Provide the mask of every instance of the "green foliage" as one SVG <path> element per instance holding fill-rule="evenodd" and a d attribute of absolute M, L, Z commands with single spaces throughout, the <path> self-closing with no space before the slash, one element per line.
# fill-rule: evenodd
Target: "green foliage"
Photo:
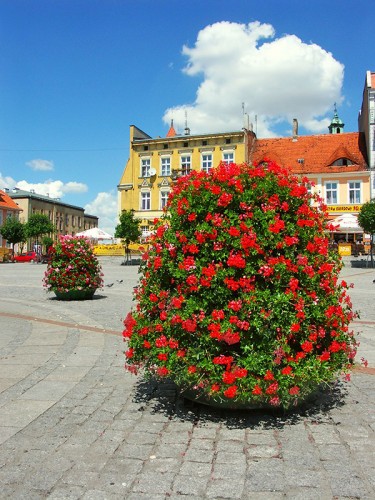
<path fill-rule="evenodd" d="M 12 218 L 7 218 L 3 224 L 0 228 L 0 233 L 5 240 L 12 244 L 13 250 L 14 254 L 14 244 L 21 242 L 26 240 L 25 231 L 25 225 L 20 222 L 17 217 L 10 217 Z"/>
<path fill-rule="evenodd" d="M 46 252 L 48 252 L 48 249 L 53 245 L 54 241 L 51 237 L 47 236 L 46 236 L 42 238 L 42 243 L 44 246 Z"/>
<path fill-rule="evenodd" d="M 358 223 L 363 229 L 366 233 L 370 234 L 370 248 L 371 262 L 371 266 L 374 267 L 373 249 L 373 245 L 375 229 L 375 199 L 367 202 L 362 206 L 360 211 L 358 215 Z"/>
<path fill-rule="evenodd" d="M 369 234 L 375 234 L 375 200 L 372 200 L 362 205 L 361 209 L 358 215 L 358 222 L 365 232 Z"/>
<path fill-rule="evenodd" d="M 121 213 L 119 219 L 119 223 L 115 229 L 115 237 L 120 238 L 124 241 L 127 247 L 131 243 L 137 242 L 141 234 L 139 226 L 140 221 L 134 216 L 134 211 L 132 210 L 126 211 L 126 210 Z"/>
<path fill-rule="evenodd" d="M 27 238 L 34 238 L 38 239 L 42 235 L 53 233 L 55 231 L 55 227 L 50 221 L 47 215 L 41 214 L 32 214 L 29 218 L 25 225 L 25 234 Z"/>
<path fill-rule="evenodd" d="M 140 268 L 141 279 L 135 294 L 136 306 L 125 320 L 124 338 L 128 340 L 127 367 L 131 372 L 143 368 L 146 374 L 170 378 L 183 388 L 192 388 L 214 402 L 233 400 L 244 405 L 250 401 L 287 407 L 302 399 L 320 384 L 330 382 L 341 372 L 350 369 L 356 350 L 356 342 L 348 326 L 354 316 L 347 293 L 348 285 L 339 279 L 341 260 L 337 253 L 329 250 L 328 215 L 308 190 L 308 178 L 299 179 L 273 162 L 258 166 L 223 164 L 209 173 L 193 171 L 190 175 L 179 179 L 168 201 L 167 211 L 155 226 L 155 233 Z"/>

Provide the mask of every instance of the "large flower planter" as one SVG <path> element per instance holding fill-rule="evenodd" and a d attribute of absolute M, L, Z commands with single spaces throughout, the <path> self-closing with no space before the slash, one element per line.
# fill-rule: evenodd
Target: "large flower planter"
<path fill-rule="evenodd" d="M 76 290 L 72 290 L 64 292 L 54 291 L 55 295 L 58 300 L 69 301 L 88 300 L 93 299 L 96 289 L 89 288 L 89 289 Z"/>
<path fill-rule="evenodd" d="M 300 178 L 272 162 L 265 161 L 258 165 L 221 164 L 207 173 L 194 171 L 188 176 L 179 178 L 168 200 L 167 211 L 155 224 L 147 252 L 143 255 L 140 269 L 141 279 L 133 294 L 137 304 L 124 320 L 124 338 L 128 344 L 125 367 L 135 374 L 143 368 L 147 375 L 169 379 L 182 389 L 181 396 L 207 405 L 235 409 L 276 408 L 288 409 L 304 403 L 315 393 L 318 386 L 326 387 L 340 375 L 349 371 L 356 353 L 356 340 L 348 325 L 355 316 L 348 293 L 349 285 L 338 277 L 342 264 L 339 256 L 329 247 L 329 233 L 333 228 L 318 193 L 311 192 L 311 182 L 306 178 Z"/>

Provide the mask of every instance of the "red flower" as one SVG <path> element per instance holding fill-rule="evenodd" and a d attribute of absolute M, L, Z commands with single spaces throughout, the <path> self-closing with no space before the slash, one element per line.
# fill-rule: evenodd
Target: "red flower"
<path fill-rule="evenodd" d="M 197 324 L 195 320 L 189 319 L 182 321 L 182 328 L 186 331 L 191 333 L 195 332 L 197 328 Z"/>
<path fill-rule="evenodd" d="M 226 370 L 223 374 L 222 379 L 224 383 L 228 384 L 232 384 L 236 379 L 237 378 L 235 374 L 231 372 L 227 371 Z"/>
<path fill-rule="evenodd" d="M 192 374 L 196 372 L 197 370 L 196 366 L 192 365 L 190 366 L 189 366 L 187 370 L 189 374 Z"/>
<path fill-rule="evenodd" d="M 233 226 L 231 226 L 228 231 L 228 234 L 233 237 L 237 237 L 240 236 L 241 233 L 238 228 L 237 228 Z"/>
<path fill-rule="evenodd" d="M 257 395 L 261 395 L 263 392 L 260 386 L 259 385 L 255 385 L 252 391 L 252 394 Z"/>
<path fill-rule="evenodd" d="M 271 384 L 270 384 L 268 388 L 266 389 L 266 393 L 270 395 L 275 394 L 277 392 L 278 388 L 278 384 L 279 383 L 275 382 Z"/>
<path fill-rule="evenodd" d="M 169 356 L 165 353 L 159 353 L 157 356 L 159 360 L 164 361 L 166 361 L 168 357 Z"/>
<path fill-rule="evenodd" d="M 264 376 L 264 380 L 274 380 L 274 376 L 272 372 L 269 370 L 267 370 L 266 374 Z"/>
<path fill-rule="evenodd" d="M 289 394 L 294 395 L 298 395 L 300 391 L 300 388 L 298 386 L 294 386 L 289 389 Z"/>
<path fill-rule="evenodd" d="M 313 348 L 313 344 L 309 341 L 306 341 L 301 345 L 301 349 L 306 353 L 307 353 L 311 352 Z"/>
<path fill-rule="evenodd" d="M 165 347 L 169 344 L 168 343 L 166 336 L 163 335 L 161 336 L 155 340 L 155 344 L 157 348 Z"/>
<path fill-rule="evenodd" d="M 134 348 L 130 348 L 125 352 L 125 356 L 129 359 L 133 357 L 134 355 Z"/>
<path fill-rule="evenodd" d="M 229 345 L 232 345 L 237 343 L 240 342 L 241 338 L 239 334 L 236 332 L 232 332 L 229 328 L 227 331 L 222 334 L 221 339 Z"/>
<path fill-rule="evenodd" d="M 228 257 L 227 264 L 229 267 L 233 267 L 242 268 L 242 269 L 246 267 L 246 262 L 244 258 L 239 254 L 235 253 L 233 253 Z"/>
<path fill-rule="evenodd" d="M 222 310 L 213 310 L 211 314 L 212 318 L 215 320 L 217 320 L 224 319 L 225 315 L 224 311 Z"/>
<path fill-rule="evenodd" d="M 299 323 L 293 323 L 291 326 L 290 331 L 293 332 L 297 332 L 299 331 L 301 327 Z"/>
<path fill-rule="evenodd" d="M 224 391 L 224 394 L 226 397 L 231 399 L 235 397 L 237 393 L 237 386 L 235 385 L 233 385 Z"/>
<path fill-rule="evenodd" d="M 318 357 L 321 362 L 328 361 L 330 358 L 330 353 L 327 351 L 325 351 Z"/>
<path fill-rule="evenodd" d="M 218 384 L 213 384 L 211 387 L 211 392 L 218 392 L 220 389 L 220 385 Z"/>
<path fill-rule="evenodd" d="M 157 370 L 157 374 L 162 377 L 167 376 L 169 372 L 169 370 L 165 367 L 159 367 Z"/>
<path fill-rule="evenodd" d="M 284 368 L 281 371 L 281 373 L 284 375 L 288 375 L 292 374 L 293 369 L 292 368 L 291 366 L 288 366 Z"/>
<path fill-rule="evenodd" d="M 233 198 L 233 195 L 229 193 L 224 193 L 219 197 L 218 202 L 218 206 L 225 207 L 229 205 Z"/>
<path fill-rule="evenodd" d="M 225 365 L 230 364 L 233 362 L 233 357 L 231 356 L 227 356 L 221 355 L 216 357 L 215 357 L 212 362 L 215 364 L 221 365 Z"/>

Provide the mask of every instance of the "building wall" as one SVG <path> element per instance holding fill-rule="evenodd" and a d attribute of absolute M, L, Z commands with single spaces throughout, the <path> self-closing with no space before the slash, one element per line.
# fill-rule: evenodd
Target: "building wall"
<path fill-rule="evenodd" d="M 375 196 L 375 73 L 367 71 L 364 85 L 362 105 L 360 113 L 359 112 L 358 123 L 359 131 L 365 134 L 366 139 L 368 162 L 371 173 L 370 196 L 372 200 Z"/>
<path fill-rule="evenodd" d="M 56 233 L 50 236 L 56 239 L 60 235 L 64 235 L 69 234 L 74 235 L 86 229 L 94 227 L 98 227 L 98 217 L 91 215 L 85 214 L 83 208 L 62 203 L 55 199 L 29 192 L 18 190 L 9 194 L 22 210 L 20 217 L 20 221 L 24 223 L 28 221 L 31 215 L 39 213 L 48 216 L 49 220 L 56 226 Z"/>

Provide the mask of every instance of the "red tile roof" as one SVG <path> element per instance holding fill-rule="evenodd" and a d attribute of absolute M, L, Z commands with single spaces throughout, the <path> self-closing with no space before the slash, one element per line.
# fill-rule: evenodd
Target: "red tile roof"
<path fill-rule="evenodd" d="M 7 194 L 4 191 L 0 190 L 0 209 L 3 209 L 17 211 L 22 211 L 19 206 L 15 203 L 11 197 Z"/>
<path fill-rule="evenodd" d="M 347 172 L 367 170 L 367 159 L 365 138 L 363 133 L 354 132 L 352 133 L 330 134 L 278 138 L 262 139 L 255 139 L 255 143 L 249 136 L 249 162 L 259 162 L 265 159 L 273 160 L 283 167 L 289 167 L 294 173 L 305 174 L 329 172 L 342 172 L 344 168 Z M 334 162 L 341 158 L 348 158 L 354 164 L 346 166 L 332 166 Z"/>

